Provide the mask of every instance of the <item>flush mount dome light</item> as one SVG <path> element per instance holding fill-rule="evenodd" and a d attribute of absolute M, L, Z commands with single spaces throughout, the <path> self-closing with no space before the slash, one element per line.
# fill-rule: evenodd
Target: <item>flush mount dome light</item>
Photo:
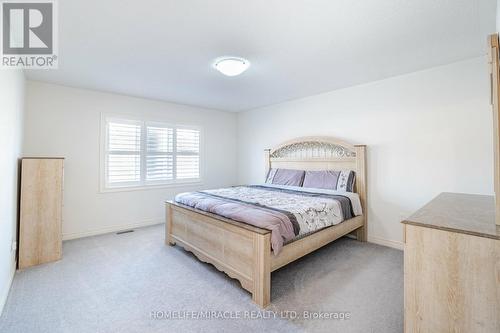
<path fill-rule="evenodd" d="M 223 74 L 227 76 L 235 76 L 239 75 L 248 69 L 250 65 L 250 62 L 244 58 L 231 56 L 221 57 L 216 59 L 213 65 L 213 67 Z"/>

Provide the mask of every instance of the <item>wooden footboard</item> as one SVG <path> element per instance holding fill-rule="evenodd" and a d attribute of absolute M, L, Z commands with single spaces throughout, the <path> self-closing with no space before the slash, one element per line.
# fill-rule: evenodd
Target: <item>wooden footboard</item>
<path fill-rule="evenodd" d="M 166 232 L 165 239 L 168 246 L 177 244 L 196 255 L 201 261 L 213 264 L 217 269 L 238 280 L 244 288 L 252 294 L 252 300 L 264 309 L 270 302 L 271 272 L 353 231 L 364 227 L 364 216 L 358 216 L 334 226 L 326 228 L 311 235 L 284 246 L 278 256 L 271 254 L 270 231 L 228 219 L 171 202 L 166 202 Z"/>
<path fill-rule="evenodd" d="M 177 204 L 167 203 L 166 208 L 166 243 L 170 245 L 178 244 L 198 257 L 201 261 L 213 264 L 217 269 L 238 280 L 244 288 L 252 294 L 252 300 L 264 309 L 270 302 L 271 254 L 270 231 L 219 217 L 215 218 L 213 214 L 187 209 Z"/>

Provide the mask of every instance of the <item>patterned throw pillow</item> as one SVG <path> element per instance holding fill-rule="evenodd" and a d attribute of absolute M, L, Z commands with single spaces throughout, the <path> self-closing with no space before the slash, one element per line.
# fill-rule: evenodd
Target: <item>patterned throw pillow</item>
<path fill-rule="evenodd" d="M 354 171 L 350 170 L 342 170 L 344 171 L 340 171 L 340 174 L 338 180 L 337 187 L 337 191 L 355 192 L 354 191 L 355 175 Z"/>

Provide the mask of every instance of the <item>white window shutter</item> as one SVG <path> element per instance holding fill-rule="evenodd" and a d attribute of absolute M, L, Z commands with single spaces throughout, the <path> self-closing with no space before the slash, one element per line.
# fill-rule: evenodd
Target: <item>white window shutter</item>
<path fill-rule="evenodd" d="M 146 181 L 164 181 L 173 180 L 174 176 L 174 158 L 173 154 L 174 134 L 174 128 L 152 126 L 147 126 L 146 151 Z"/>
<path fill-rule="evenodd" d="M 178 128 L 176 131 L 176 179 L 200 179 L 200 131 L 195 129 Z"/>
<path fill-rule="evenodd" d="M 107 125 L 108 140 L 107 141 L 107 172 L 106 179 L 108 184 L 112 186 L 122 183 L 129 184 L 131 183 L 140 182 L 141 164 L 140 152 L 141 142 L 141 124 L 129 122 L 125 123 L 109 121 Z"/>
<path fill-rule="evenodd" d="M 103 122 L 105 133 L 102 143 L 103 155 L 102 163 L 103 171 L 103 189 L 125 188 L 130 187 L 149 186 L 196 181 L 200 180 L 200 130 L 190 127 L 178 126 L 157 122 L 149 122 L 121 118 L 105 117 Z"/>

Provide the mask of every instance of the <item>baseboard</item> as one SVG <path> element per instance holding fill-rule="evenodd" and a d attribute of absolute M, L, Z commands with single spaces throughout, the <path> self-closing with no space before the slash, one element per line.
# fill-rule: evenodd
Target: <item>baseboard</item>
<path fill-rule="evenodd" d="M 68 240 L 86 237 L 104 234 L 109 233 L 116 232 L 124 230 L 137 228 L 149 226 L 164 223 L 164 218 L 152 219 L 134 223 L 126 224 L 115 225 L 102 228 L 89 230 L 80 232 L 68 233 L 63 233 L 63 240 Z"/>
<path fill-rule="evenodd" d="M 378 237 L 368 236 L 368 242 L 384 246 L 389 247 L 400 250 L 404 250 L 404 245 L 402 242 L 380 238 Z M 345 235 L 349 238 L 356 239 L 356 235 L 352 233 Z"/>
<path fill-rule="evenodd" d="M 154 225 L 164 223 L 163 218 L 147 220 L 135 223 L 127 224 L 116 225 L 102 228 L 89 230 L 81 232 L 69 233 L 63 234 L 63 240 L 68 240 L 92 236 L 115 232 Z M 404 245 L 401 241 L 390 240 L 374 236 L 368 236 L 368 242 L 397 249 L 403 251 Z M 355 235 L 348 234 L 347 237 L 355 238 Z"/>
<path fill-rule="evenodd" d="M 11 260 L 10 275 L 8 279 L 7 278 L 7 282 L 3 287 L 1 291 L 0 298 L 0 318 L 3 313 L 4 308 L 8 297 L 13 280 L 15 275 L 17 263 L 15 257 L 15 255 L 13 255 Z"/>
<path fill-rule="evenodd" d="M 404 248 L 404 243 L 399 241 L 385 239 L 373 236 L 368 236 L 368 242 L 393 248 L 400 250 L 403 250 Z"/>

